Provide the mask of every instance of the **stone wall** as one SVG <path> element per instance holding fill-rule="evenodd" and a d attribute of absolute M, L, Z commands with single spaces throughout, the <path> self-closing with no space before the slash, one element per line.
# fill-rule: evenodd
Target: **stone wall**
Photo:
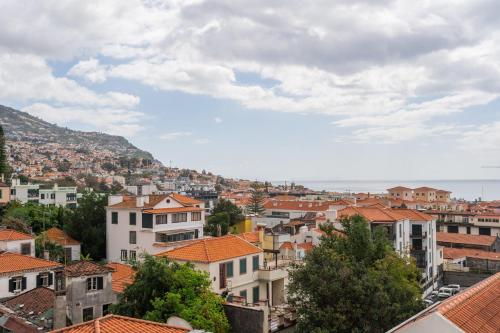
<path fill-rule="evenodd" d="M 444 285 L 451 284 L 458 284 L 462 287 L 469 287 L 491 276 L 490 274 L 483 274 L 468 272 L 448 271 L 444 271 Z"/>
<path fill-rule="evenodd" d="M 269 333 L 268 315 L 269 311 L 267 307 L 249 307 L 232 304 L 224 304 L 224 309 L 231 327 L 231 332 L 238 333 Z"/>

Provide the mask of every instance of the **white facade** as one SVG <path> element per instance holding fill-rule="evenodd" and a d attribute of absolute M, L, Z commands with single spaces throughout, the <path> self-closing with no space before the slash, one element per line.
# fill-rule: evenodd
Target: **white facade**
<path fill-rule="evenodd" d="M 34 257 L 35 257 L 35 240 L 33 239 L 27 239 L 25 240 L 10 240 L 0 241 L 0 251 L 4 251 L 22 254 L 27 255 Z M 22 249 L 27 249 L 28 247 L 29 245 L 29 253 L 22 253 Z"/>
<path fill-rule="evenodd" d="M 46 205 L 51 205 L 69 207 L 76 207 L 77 203 L 77 187 L 59 187 L 56 183 L 52 189 L 40 189 L 39 184 L 20 184 L 19 179 L 13 179 L 12 182 L 10 200 L 13 201 L 18 201 L 22 203 L 34 202 Z"/>
<path fill-rule="evenodd" d="M 133 207 L 121 207 L 118 196 L 110 196 L 106 219 L 107 257 L 108 261 L 123 262 L 132 260 L 143 253 L 155 254 L 165 250 L 164 246 L 177 241 L 199 238 L 203 238 L 203 228 L 205 221 L 204 202 L 187 205 L 176 200 L 171 196 L 166 196 L 152 207 L 149 203 L 149 196 L 138 196 L 133 198 Z"/>

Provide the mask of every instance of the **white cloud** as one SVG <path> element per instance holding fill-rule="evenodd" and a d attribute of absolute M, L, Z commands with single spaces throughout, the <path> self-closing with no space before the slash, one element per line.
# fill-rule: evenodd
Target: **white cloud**
<path fill-rule="evenodd" d="M 216 123 L 222 123 L 223 121 L 223 119 L 219 117 L 215 117 L 214 120 Z"/>
<path fill-rule="evenodd" d="M 68 71 L 68 75 L 76 76 L 81 77 L 92 83 L 101 83 L 106 81 L 106 67 L 99 64 L 98 60 L 94 58 L 90 58 L 89 60 L 84 60 L 79 62 L 75 65 Z"/>
<path fill-rule="evenodd" d="M 192 135 L 192 133 L 190 132 L 185 132 L 179 131 L 181 132 L 174 132 L 162 134 L 159 138 L 165 140 L 171 141 L 176 140 L 182 137 L 188 137 Z"/>
<path fill-rule="evenodd" d="M 490 124 L 485 124 L 478 127 L 462 133 L 462 138 L 458 141 L 461 143 L 460 147 L 471 152 L 479 152 L 477 151 L 494 153 L 494 162 L 498 164 L 498 152 L 500 152 L 500 121 L 497 121 Z"/>

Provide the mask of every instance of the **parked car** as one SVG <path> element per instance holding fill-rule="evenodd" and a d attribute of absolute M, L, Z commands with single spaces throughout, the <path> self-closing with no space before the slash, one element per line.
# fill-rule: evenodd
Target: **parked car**
<path fill-rule="evenodd" d="M 449 284 L 447 287 L 453 290 L 453 294 L 455 294 L 459 293 L 461 289 L 459 284 Z"/>
<path fill-rule="evenodd" d="M 446 287 L 441 287 L 439 290 L 438 294 L 438 298 L 443 299 L 447 298 L 453 295 L 454 294 L 453 289 Z"/>
<path fill-rule="evenodd" d="M 427 298 L 435 302 L 438 298 L 438 292 L 439 291 L 435 290 L 433 291 L 429 294 Z"/>
<path fill-rule="evenodd" d="M 428 307 L 434 304 L 434 301 L 430 299 L 426 298 L 425 300 L 424 298 L 424 303 L 426 307 Z"/>

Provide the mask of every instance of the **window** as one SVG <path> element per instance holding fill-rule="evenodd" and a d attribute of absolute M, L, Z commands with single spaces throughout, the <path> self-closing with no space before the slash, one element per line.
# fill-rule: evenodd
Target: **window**
<path fill-rule="evenodd" d="M 93 307 L 87 307 L 89 308 L 84 308 L 82 311 L 83 320 L 84 322 L 87 321 L 92 320 L 94 319 L 93 314 Z"/>
<path fill-rule="evenodd" d="M 89 277 L 91 278 L 87 278 L 87 291 L 91 291 L 102 290 L 103 288 L 103 277 Z"/>
<path fill-rule="evenodd" d="M 172 221 L 173 223 L 186 222 L 187 220 L 187 213 L 178 213 L 176 214 L 172 214 Z"/>
<path fill-rule="evenodd" d="M 153 215 L 151 214 L 144 214 L 143 212 L 142 217 L 142 228 L 147 228 L 152 229 L 153 227 Z"/>
<path fill-rule="evenodd" d="M 239 265 L 240 271 L 240 275 L 245 274 L 246 274 L 247 270 L 247 259 L 245 258 L 241 259 L 240 258 Z"/>
<path fill-rule="evenodd" d="M 127 261 L 127 250 L 123 250 L 122 248 L 121 253 L 121 260 L 123 261 Z"/>
<path fill-rule="evenodd" d="M 52 285 L 52 274 L 47 272 L 48 273 L 42 273 L 36 276 L 36 286 L 39 287 L 41 286 L 46 287 Z"/>
<path fill-rule="evenodd" d="M 460 232 L 458 230 L 458 226 L 447 226 L 447 232 L 450 233 L 456 233 Z"/>
<path fill-rule="evenodd" d="M 42 193 L 41 195 L 41 199 L 45 199 L 45 194 Z"/>
<path fill-rule="evenodd" d="M 155 240 L 156 238 L 156 242 L 173 242 L 185 240 L 189 240 L 194 238 L 195 234 L 194 232 L 184 232 L 186 233 L 168 234 L 160 233 L 156 233 Z"/>
<path fill-rule="evenodd" d="M 167 224 L 168 220 L 168 215 L 156 215 L 156 222 L 157 226 L 159 224 Z"/>
<path fill-rule="evenodd" d="M 50 195 L 50 199 L 55 199 L 55 193 L 53 193 Z"/>
<path fill-rule="evenodd" d="M 16 189 L 11 189 L 10 194 L 14 196 L 16 195 Z"/>
<path fill-rule="evenodd" d="M 130 253 L 130 259 L 131 261 L 135 261 L 136 259 L 136 251 L 131 250 Z"/>
<path fill-rule="evenodd" d="M 245 289 L 246 290 L 242 290 L 239 292 L 239 296 L 243 297 L 245 302 L 247 302 L 247 290 Z"/>
<path fill-rule="evenodd" d="M 233 262 L 231 261 L 232 262 L 228 262 L 224 265 L 226 265 L 226 275 L 229 279 L 230 278 L 234 276 L 233 269 Z"/>
<path fill-rule="evenodd" d="M 9 292 L 14 293 L 19 292 L 25 289 L 26 289 L 26 277 L 15 277 L 9 280 Z"/>
<path fill-rule="evenodd" d="M 191 215 L 191 220 L 194 221 L 200 221 L 201 219 L 201 212 L 192 212 Z"/>
<path fill-rule="evenodd" d="M 136 214 L 135 212 L 131 212 L 130 214 L 129 212 L 129 224 L 132 225 L 136 225 Z"/>
<path fill-rule="evenodd" d="M 129 231 L 129 243 L 132 244 L 136 244 L 136 231 Z"/>
<path fill-rule="evenodd" d="M 102 316 L 104 316 L 110 313 L 109 309 L 111 305 L 112 304 L 103 304 L 102 309 Z"/>
<path fill-rule="evenodd" d="M 118 224 L 118 212 L 112 212 L 111 215 L 111 221 L 112 219 L 111 223 L 114 224 Z"/>
<path fill-rule="evenodd" d="M 399 224 L 399 236 L 401 239 L 402 235 L 402 226 L 403 225 Z"/>
<path fill-rule="evenodd" d="M 258 303 L 259 299 L 260 289 L 259 291 L 259 286 L 255 286 L 257 287 L 253 287 L 252 292 L 252 302 L 254 303 Z"/>
<path fill-rule="evenodd" d="M 257 271 L 259 268 L 259 256 L 253 256 L 252 261 L 252 267 L 253 271 Z"/>
<path fill-rule="evenodd" d="M 471 227 L 467 226 L 469 227 L 466 227 L 467 233 L 468 234 L 472 233 L 471 232 Z"/>
<path fill-rule="evenodd" d="M 72 251 L 71 247 L 66 247 L 65 249 L 64 247 L 65 255 L 65 261 L 67 262 L 71 262 L 72 260 Z"/>
<path fill-rule="evenodd" d="M 21 254 L 26 255 L 31 255 L 31 243 L 25 243 L 21 244 Z"/>
<path fill-rule="evenodd" d="M 479 227 L 479 235 L 484 235 L 491 236 L 491 228 L 483 227 Z"/>

